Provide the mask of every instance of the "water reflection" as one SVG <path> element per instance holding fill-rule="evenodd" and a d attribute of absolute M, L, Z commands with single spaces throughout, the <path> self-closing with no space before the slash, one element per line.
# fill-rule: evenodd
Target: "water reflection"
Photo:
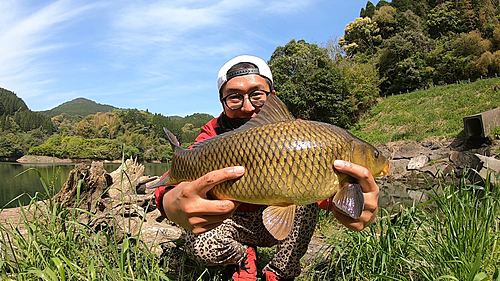
<path fill-rule="evenodd" d="M 6 162 L 0 162 L 0 207 L 14 207 L 18 206 L 20 201 L 24 205 L 29 203 L 31 199 L 37 192 L 44 194 L 48 193 L 52 195 L 57 193 L 63 185 L 67 179 L 70 171 L 74 168 L 76 164 L 58 164 L 26 164 Z M 168 164 L 148 164 L 143 164 L 145 167 L 144 175 L 162 175 L 168 168 Z M 105 171 L 112 172 L 118 168 L 121 164 L 104 164 Z M 8 203 L 15 198 L 14 202 Z"/>

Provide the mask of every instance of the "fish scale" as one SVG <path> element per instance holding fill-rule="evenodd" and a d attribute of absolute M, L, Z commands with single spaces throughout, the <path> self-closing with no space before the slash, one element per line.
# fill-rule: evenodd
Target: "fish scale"
<path fill-rule="evenodd" d="M 332 163 L 337 159 L 349 161 L 365 167 L 375 176 L 387 175 L 390 168 L 389 162 L 371 145 L 355 137 L 343 129 L 333 125 L 314 121 L 296 120 L 288 111 L 283 103 L 275 95 L 270 95 L 259 114 L 238 129 L 210 138 L 196 144 L 189 150 L 181 148 L 175 136 L 166 130 L 174 151 L 169 174 L 160 184 L 173 185 L 185 181 L 193 181 L 212 171 L 232 166 L 245 166 L 245 174 L 236 180 L 230 180 L 217 185 L 207 192 L 207 196 L 212 199 L 226 199 L 255 204 L 268 205 L 263 214 L 264 225 L 275 238 L 284 239 L 289 233 L 295 214 L 295 206 L 318 202 L 331 197 L 338 208 L 353 218 L 359 218 L 364 207 L 364 197 L 360 186 L 350 177 L 335 170 Z"/>

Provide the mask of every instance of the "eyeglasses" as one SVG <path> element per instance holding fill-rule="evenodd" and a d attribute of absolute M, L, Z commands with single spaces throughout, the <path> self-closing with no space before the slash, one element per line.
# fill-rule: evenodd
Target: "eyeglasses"
<path fill-rule="evenodd" d="M 237 110 L 243 107 L 244 101 L 244 95 L 237 93 L 233 93 L 221 99 L 221 100 L 229 109 L 233 110 Z M 267 99 L 267 96 L 272 93 L 262 90 L 257 90 L 245 95 L 248 96 L 249 102 L 255 107 L 262 107 Z"/>

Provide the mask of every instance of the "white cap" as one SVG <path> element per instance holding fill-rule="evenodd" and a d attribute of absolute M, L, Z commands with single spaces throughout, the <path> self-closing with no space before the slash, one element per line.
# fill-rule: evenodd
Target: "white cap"
<path fill-rule="evenodd" d="M 273 81 L 272 74 L 270 69 L 266 62 L 260 58 L 254 56 L 246 55 L 242 55 L 232 59 L 222 66 L 223 67 L 219 70 L 218 77 L 218 90 L 220 90 L 223 84 L 233 77 L 244 75 L 253 74 L 260 74 L 258 75 L 268 78 L 272 83 Z M 230 73 L 229 79 L 227 77 L 227 71 L 236 64 L 246 62 L 251 63 L 257 66 L 257 69 L 251 68 L 253 69 L 246 69 L 237 71 L 234 73 Z"/>

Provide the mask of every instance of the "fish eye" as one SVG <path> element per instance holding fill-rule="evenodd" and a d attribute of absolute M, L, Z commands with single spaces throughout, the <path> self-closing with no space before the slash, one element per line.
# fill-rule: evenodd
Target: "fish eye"
<path fill-rule="evenodd" d="M 375 149 L 374 152 L 375 159 L 376 158 L 380 157 L 379 156 L 379 151 Z"/>

